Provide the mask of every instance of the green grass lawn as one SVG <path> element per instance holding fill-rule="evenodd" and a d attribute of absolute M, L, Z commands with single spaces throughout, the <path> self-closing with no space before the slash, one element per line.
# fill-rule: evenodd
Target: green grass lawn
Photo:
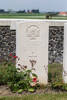
<path fill-rule="evenodd" d="M 10 18 L 17 19 L 45 19 L 45 16 L 19 16 L 21 15 L 13 16 L 15 15 L 11 16 L 6 15 L 8 16 L 2 16 L 4 15 L 0 16 L 0 18 L 7 18 L 12 19 Z"/>
<path fill-rule="evenodd" d="M 7 18 L 11 19 L 9 18 L 22 19 L 45 19 L 45 14 L 29 14 L 25 13 L 21 14 L 22 13 L 16 14 L 18 13 L 14 14 L 0 14 L 0 18 Z"/>
<path fill-rule="evenodd" d="M 0 100 L 67 100 L 67 94 L 66 93 L 64 94 L 46 94 L 34 95 L 29 95 L 17 97 L 18 96 L 10 97 L 0 97 Z"/>
<path fill-rule="evenodd" d="M 12 13 L 14 14 L 7 13 L 1 14 L 0 12 L 0 18 L 7 18 L 12 19 L 10 18 L 17 19 L 46 19 L 46 14 L 42 13 L 38 13 L 40 14 L 37 13 L 36 14 L 34 13 L 29 13 L 31 14 L 25 13 Z M 51 21 L 52 19 L 63 20 L 67 20 L 67 16 L 52 16 Z"/>

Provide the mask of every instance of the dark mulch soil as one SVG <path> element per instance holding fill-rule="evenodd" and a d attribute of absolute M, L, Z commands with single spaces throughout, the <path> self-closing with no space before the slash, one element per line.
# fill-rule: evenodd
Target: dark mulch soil
<path fill-rule="evenodd" d="M 66 92 L 67 91 L 63 92 L 65 91 L 59 91 L 46 88 L 47 89 L 37 89 L 36 92 L 33 93 L 27 92 L 24 91 L 22 94 L 14 93 L 12 93 L 8 86 L 0 86 L 0 96 L 18 96 L 31 94 L 45 94 L 43 93 L 51 94 L 55 94 L 60 93 L 61 94 Z"/>

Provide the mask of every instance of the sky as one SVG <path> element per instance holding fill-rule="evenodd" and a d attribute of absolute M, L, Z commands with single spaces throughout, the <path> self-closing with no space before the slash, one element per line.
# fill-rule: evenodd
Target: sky
<path fill-rule="evenodd" d="M 26 9 L 24 10 L 30 9 L 28 10 L 35 9 L 39 9 L 41 11 L 45 11 L 43 12 L 48 11 L 67 11 L 67 0 L 0 0 L 0 9 L 5 9 L 6 10 L 10 9 L 17 10 L 23 10 Z"/>

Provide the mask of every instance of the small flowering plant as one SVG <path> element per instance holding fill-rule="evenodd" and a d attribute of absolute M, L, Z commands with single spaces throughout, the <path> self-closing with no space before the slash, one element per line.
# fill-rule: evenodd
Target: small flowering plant
<path fill-rule="evenodd" d="M 33 87 L 35 87 L 36 86 L 38 81 L 37 78 L 38 77 L 34 77 L 33 76 L 32 81 L 30 85 Z"/>
<path fill-rule="evenodd" d="M 32 81 L 35 82 L 37 82 L 37 78 L 35 76 Z"/>
<path fill-rule="evenodd" d="M 15 56 L 11 53 L 10 52 L 9 57 L 12 57 L 16 59 L 17 58 L 19 57 Z"/>
<path fill-rule="evenodd" d="M 14 55 L 14 57 L 12 53 L 9 54 L 9 55 L 11 58 L 16 60 L 17 59 L 19 68 L 17 68 L 17 72 L 19 76 L 19 73 L 21 77 L 22 75 L 22 77 L 18 79 L 21 79 L 14 84 L 19 84 L 17 86 L 22 89 L 25 90 L 31 91 L 32 89 L 34 92 L 34 86 L 35 88 L 38 83 L 38 78 L 36 74 L 32 72 L 33 70 L 33 68 L 30 69 L 32 70 L 28 70 L 26 65 L 22 65 L 19 63 L 18 63 L 19 61 L 21 59 L 19 57 Z M 32 65 L 31 67 L 33 67 Z M 15 80 L 16 80 L 16 79 L 15 78 Z"/>
<path fill-rule="evenodd" d="M 10 54 L 8 55 L 12 57 L 13 56 L 11 52 Z"/>

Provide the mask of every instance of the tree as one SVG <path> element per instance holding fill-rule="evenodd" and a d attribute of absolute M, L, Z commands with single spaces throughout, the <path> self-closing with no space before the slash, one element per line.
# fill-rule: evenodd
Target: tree
<path fill-rule="evenodd" d="M 17 11 L 17 13 L 26 13 L 26 11 L 24 10 L 21 10 Z"/>
<path fill-rule="evenodd" d="M 30 11 L 33 13 L 39 13 L 39 9 L 34 9 Z"/>
<path fill-rule="evenodd" d="M 58 12 L 47 12 L 46 15 L 46 19 L 52 19 L 53 16 L 57 16 Z"/>
<path fill-rule="evenodd" d="M 4 9 L 0 9 L 0 13 L 5 13 L 5 10 Z"/>

